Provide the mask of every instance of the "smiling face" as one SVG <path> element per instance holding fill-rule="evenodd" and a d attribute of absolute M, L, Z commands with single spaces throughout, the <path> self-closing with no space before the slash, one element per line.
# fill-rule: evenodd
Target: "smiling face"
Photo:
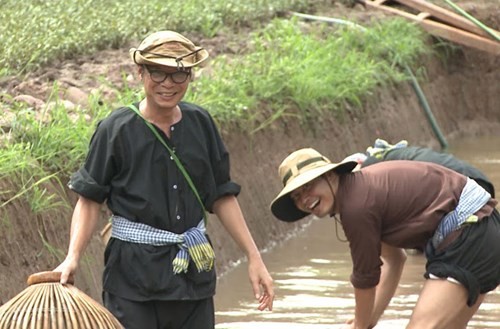
<path fill-rule="evenodd" d="M 335 196 L 338 186 L 338 176 L 335 174 L 325 174 L 303 185 L 289 194 L 298 209 L 305 212 L 313 214 L 318 217 L 324 217 L 333 213 L 335 204 Z"/>
<path fill-rule="evenodd" d="M 169 75 L 170 74 L 178 72 L 177 68 L 164 66 L 147 66 L 149 67 L 139 66 L 139 72 L 143 80 L 144 88 L 147 100 L 148 106 L 149 107 L 158 111 L 164 111 L 173 110 L 182 99 L 184 96 L 191 80 L 190 78 L 185 79 L 185 81 L 181 83 L 174 82 L 173 80 L 178 80 L 176 76 Z M 162 76 L 162 73 L 167 75 L 166 79 L 162 82 L 158 82 L 158 76 Z"/>

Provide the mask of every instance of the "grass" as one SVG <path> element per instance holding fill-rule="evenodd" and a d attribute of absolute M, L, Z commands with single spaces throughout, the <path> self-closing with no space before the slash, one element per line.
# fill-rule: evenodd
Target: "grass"
<path fill-rule="evenodd" d="M 193 85 L 193 89 L 187 99 L 208 108 L 218 122 L 226 123 L 231 122 L 241 124 L 246 131 L 260 130 L 273 121 L 286 115 L 302 118 L 330 111 L 341 115 L 346 105 L 360 107 L 367 96 L 380 86 L 402 81 L 407 78 L 402 68 L 407 64 L 414 64 L 426 49 L 422 32 L 405 21 L 398 19 L 377 23 L 365 31 L 342 27 L 332 27 L 320 25 L 312 31 L 303 31 L 302 25 L 295 19 L 289 20 L 275 19 L 265 28 L 250 35 L 250 48 L 247 53 L 237 57 L 219 56 L 212 64 L 213 75 L 203 75 Z"/>
<path fill-rule="evenodd" d="M 306 0 L 200 0 L 178 1 L 150 0 L 146 1 L 128 0 L 115 1 L 107 0 L 35 0 L 29 1 L 1 0 L 2 8 L 0 12 L 0 68 L 0 76 L 15 73 L 28 72 L 59 60 L 85 54 L 90 54 L 99 49 L 121 47 L 131 40 L 141 39 L 152 30 L 170 29 L 182 32 L 196 32 L 207 37 L 212 37 L 223 27 L 236 29 L 242 26 L 255 25 L 268 20 L 283 10 L 300 10 L 312 4 Z M 326 2 L 326 0 L 317 0 L 312 2 Z"/>
<path fill-rule="evenodd" d="M 288 19 L 274 18 L 264 25 L 264 21 L 284 9 L 300 9 L 306 1 L 226 1 L 222 2 L 197 0 L 184 2 L 177 8 L 165 8 L 160 1 L 145 2 L 143 6 L 131 6 L 132 1 L 75 1 L 63 8 L 64 1 L 32 1 L 29 6 L 19 1 L 3 0 L 5 5 L 0 15 L 5 20 L 0 27 L 0 39 L 4 44 L 0 58 L 1 66 L 24 71 L 48 63 L 50 58 L 59 58 L 92 51 L 106 44 L 118 46 L 127 40 L 160 26 L 159 21 L 175 29 L 181 26 L 187 30 L 200 31 L 209 36 L 226 24 L 236 28 L 257 20 L 261 26 L 248 35 L 247 47 L 239 54 L 217 56 L 212 60 L 210 69 L 193 82 L 186 99 L 206 107 L 220 125 L 235 124 L 248 133 L 254 133 L 281 119 L 290 117 L 304 122 L 325 113 L 341 117 L 345 108 L 359 108 L 378 87 L 407 80 L 403 66 L 415 64 L 422 55 L 429 50 L 425 45 L 425 36 L 421 30 L 401 19 L 373 22 L 363 30 L 324 24 L 305 24 L 296 18 Z M 20 189 L 3 193 L 0 208 L 19 198 L 25 198 L 30 202 L 33 212 L 38 214 L 60 206 L 64 197 L 49 191 L 50 186 L 63 186 L 68 177 L 84 160 L 90 138 L 98 121 L 107 116 L 115 107 L 137 101 L 143 95 L 141 90 L 130 87 L 117 90 L 118 98 L 114 104 L 97 102 L 98 95 L 90 98 L 88 107 L 68 111 L 58 98 L 58 86 L 54 84 L 52 96 L 41 113 L 20 104 L 9 109 L 14 115 L 8 143 L 0 148 L 0 179 L 7 177 L 16 181 Z M 10 16 L 5 13 L 25 13 L 23 5 L 30 8 L 30 21 L 23 21 L 25 15 Z M 12 33 L 3 33 L 9 23 Z M 26 31 L 32 28 L 33 34 L 28 37 Z M 208 15 L 197 15 L 202 10 Z"/>
<path fill-rule="evenodd" d="M 50 244 L 45 235 L 40 232 L 40 230 L 38 231 L 40 239 L 43 243 L 43 247 L 40 251 L 37 256 L 39 257 L 43 254 L 42 253 L 46 252 L 53 257 L 55 261 L 56 262 L 53 263 L 60 262 L 65 259 L 66 254 L 65 250 L 56 247 L 51 244 Z"/>

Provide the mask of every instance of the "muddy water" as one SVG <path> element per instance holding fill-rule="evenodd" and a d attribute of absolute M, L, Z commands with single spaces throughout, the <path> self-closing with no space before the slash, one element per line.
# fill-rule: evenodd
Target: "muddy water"
<path fill-rule="evenodd" d="M 264 259 L 275 281 L 276 297 L 273 312 L 261 312 L 256 310 L 256 306 L 247 277 L 247 264 L 242 264 L 220 278 L 216 298 L 216 313 L 217 329 L 245 329 L 249 328 L 268 329 L 313 329 L 340 328 L 342 324 L 354 314 L 354 302 L 351 285 L 348 280 L 351 269 L 350 256 L 339 225 L 337 234 L 335 222 L 331 219 L 311 220 L 307 228 L 264 254 Z M 405 328 L 422 286 L 425 260 L 421 254 L 409 254 L 403 275 L 397 292 L 376 328 L 381 329 Z M 500 190 L 500 137 L 458 140 L 450 147 L 449 151 L 483 171 Z M 470 329 L 500 328 L 500 287 L 489 294 L 479 310 L 468 325 Z"/>

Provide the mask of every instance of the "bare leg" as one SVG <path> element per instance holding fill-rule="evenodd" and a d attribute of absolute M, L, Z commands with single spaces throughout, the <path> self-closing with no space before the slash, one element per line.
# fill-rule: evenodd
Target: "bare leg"
<path fill-rule="evenodd" d="M 466 307 L 466 309 L 462 311 L 462 312 L 457 318 L 455 322 L 450 325 L 452 326 L 448 326 L 447 329 L 465 329 L 467 328 L 467 324 L 478 309 L 480 305 L 481 305 L 485 298 L 486 294 L 481 294 L 483 295 L 479 295 L 478 299 L 475 304 L 471 307 Z"/>
<path fill-rule="evenodd" d="M 469 308 L 466 303 L 468 294 L 464 286 L 441 279 L 436 280 L 430 279 L 425 282 L 407 328 L 408 329 L 465 329 L 470 319 L 477 310 L 484 299 L 484 295 L 481 295 L 476 304 Z"/>

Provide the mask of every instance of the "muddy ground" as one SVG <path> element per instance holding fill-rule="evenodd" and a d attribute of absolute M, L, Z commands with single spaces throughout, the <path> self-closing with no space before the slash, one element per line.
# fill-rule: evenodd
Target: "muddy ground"
<path fill-rule="evenodd" d="M 362 108 L 351 109 L 341 122 L 332 117 L 318 117 L 308 125 L 302 125 L 291 119 L 278 121 L 266 130 L 250 136 L 231 127 L 223 127 L 223 136 L 232 155 L 232 177 L 244 187 L 239 199 L 256 242 L 261 249 L 269 249 L 302 225 L 278 223 L 271 215 L 267 206 L 281 187 L 276 173 L 278 164 L 290 152 L 298 148 L 312 146 L 336 161 L 351 153 L 365 150 L 378 137 L 394 142 L 406 138 L 410 143 L 439 148 L 439 143 L 424 113 L 414 90 L 409 83 L 378 90 Z M 456 137 L 477 134 L 500 135 L 500 57 L 465 47 L 458 47 L 449 58 L 429 57 L 423 62 L 427 75 L 421 86 L 442 132 L 449 141 Z M 15 97 L 39 109 L 48 101 L 55 82 L 60 85 L 58 97 L 67 101 L 69 107 L 78 104 L 85 106 L 88 95 L 98 90 L 102 93 L 103 101 L 113 102 L 113 87 L 127 83 L 134 84 L 134 67 L 128 57 L 128 46 L 121 49 L 105 50 L 94 55 L 57 63 L 23 78 L 14 76 L 0 80 L 1 106 L 2 113 L 1 124 L 4 130 L 8 129 L 9 108 Z M 64 255 L 67 246 L 71 209 L 58 209 L 42 216 L 33 216 L 27 204 L 21 201 L 12 203 L 0 210 L 0 306 L 27 286 L 25 282 L 28 275 L 35 272 L 49 270 L 56 266 Z M 97 233 L 89 246 L 76 282 L 76 286 L 99 301 L 103 246 Z M 218 256 L 217 267 L 220 274 L 242 256 L 236 245 L 231 241 L 217 220 L 210 220 L 209 229 Z M 497 2 L 476 2 L 463 2 L 462 7 L 489 26 L 498 29 L 500 25 L 500 7 Z M 226 34 L 207 40 L 191 36 L 198 43 L 205 45 L 213 56 L 222 53 L 234 52 L 244 45 L 244 36 Z M 370 13 L 357 6 L 354 10 L 342 8 L 342 18 L 351 16 L 362 21 L 377 13 Z M 0 191 L 15 191 L 18 187 L 7 180 L 0 180 Z M 337 17 L 338 5 L 334 5 L 316 14 Z M 72 206 L 76 196 L 68 191 L 62 191 Z M 102 228 L 106 219 L 106 212 L 103 208 Z M 127 72 L 128 78 L 123 81 L 122 72 Z"/>

